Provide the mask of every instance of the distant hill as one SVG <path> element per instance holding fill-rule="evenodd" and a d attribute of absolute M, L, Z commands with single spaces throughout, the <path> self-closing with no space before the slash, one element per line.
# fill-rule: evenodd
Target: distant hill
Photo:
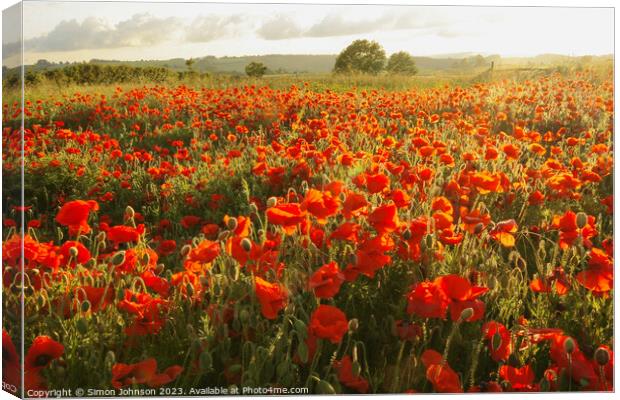
<path fill-rule="evenodd" d="M 310 55 L 274 54 L 268 55 L 225 57 L 207 56 L 193 59 L 192 69 L 197 72 L 204 72 L 216 74 L 244 74 L 246 65 L 252 62 L 260 62 L 267 66 L 269 74 L 285 74 L 326 73 L 332 71 L 337 55 L 333 54 L 319 55 Z M 455 53 L 447 55 L 438 56 L 414 57 L 420 75 L 430 75 L 438 73 L 464 73 L 489 67 L 493 61 L 496 66 L 505 65 L 516 65 L 538 67 L 573 64 L 585 61 L 613 60 L 613 56 L 595 56 L 573 57 L 564 55 L 548 54 L 539 55 L 534 57 L 510 57 L 504 58 L 497 55 L 489 55 L 485 56 L 473 53 Z M 136 67 L 163 67 L 179 72 L 188 70 L 185 59 L 179 58 L 164 60 L 145 60 L 129 61 L 93 59 L 88 63 L 103 65 L 124 65 Z M 45 60 L 39 60 L 36 64 L 27 66 L 27 71 L 40 71 L 65 67 L 74 63 L 51 63 Z"/>

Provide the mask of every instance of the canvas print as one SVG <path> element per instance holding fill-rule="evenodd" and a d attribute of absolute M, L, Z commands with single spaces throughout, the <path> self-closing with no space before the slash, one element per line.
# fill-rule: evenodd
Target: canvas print
<path fill-rule="evenodd" d="M 610 7 L 531 7 L 375 5 L 23 1 L 3 10 L 2 69 L 2 389 L 16 397 L 106 397 L 434 393 L 531 392 L 614 392 L 614 239 L 613 235 L 614 9 Z"/>

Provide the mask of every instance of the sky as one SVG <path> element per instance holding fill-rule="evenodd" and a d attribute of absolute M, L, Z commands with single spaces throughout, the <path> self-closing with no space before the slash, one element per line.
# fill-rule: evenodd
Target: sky
<path fill-rule="evenodd" d="M 498 54 L 504 56 L 531 56 L 547 53 L 574 55 L 600 55 L 613 53 L 613 8 L 506 7 L 343 5 L 256 4 L 161 3 L 56 2 L 24 2 L 24 62 L 29 64 L 41 59 L 52 61 L 87 61 L 93 58 L 123 60 L 189 58 L 209 55 L 226 56 L 273 54 L 337 54 L 355 39 L 377 40 L 389 54 L 399 51 L 407 51 L 414 55 L 423 56 L 462 53 Z M 18 63 L 15 29 L 4 13 L 3 18 L 3 65 Z"/>

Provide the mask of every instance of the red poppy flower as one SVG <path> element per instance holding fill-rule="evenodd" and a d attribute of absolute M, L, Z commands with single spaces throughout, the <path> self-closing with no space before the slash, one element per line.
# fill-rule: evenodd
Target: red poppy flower
<path fill-rule="evenodd" d="M 360 376 L 353 373 L 352 366 L 352 361 L 349 355 L 345 355 L 340 361 L 335 361 L 334 366 L 338 372 L 338 378 L 341 383 L 346 386 L 350 388 L 355 390 L 360 393 L 367 393 L 369 386 L 368 381 Z"/>
<path fill-rule="evenodd" d="M 483 335 L 488 341 L 488 346 L 491 357 L 495 362 L 506 361 L 512 352 L 512 343 L 510 331 L 502 324 L 494 321 L 491 321 L 484 324 L 482 328 Z"/>
<path fill-rule="evenodd" d="M 502 365 L 499 370 L 500 377 L 510 383 L 512 388 L 516 391 L 535 391 L 539 390 L 538 385 L 534 385 L 535 375 L 530 365 L 526 365 L 520 368 L 516 368 L 509 365 Z"/>
<path fill-rule="evenodd" d="M 366 185 L 368 192 L 372 194 L 381 192 L 389 186 L 390 182 L 389 178 L 384 174 L 381 173 L 373 175 L 365 174 Z"/>
<path fill-rule="evenodd" d="M 196 247 L 192 248 L 188 254 L 184 264 L 186 270 L 196 273 L 200 273 L 210 266 L 210 263 L 220 254 L 221 248 L 220 243 L 204 239 Z"/>
<path fill-rule="evenodd" d="M 87 222 L 91 211 L 97 211 L 99 207 L 98 203 L 92 200 L 85 201 L 83 200 L 75 200 L 66 203 L 63 205 L 56 216 L 55 220 L 60 224 L 68 227 L 71 235 L 74 235 L 78 233 L 85 234 L 90 233 L 91 229 Z"/>
<path fill-rule="evenodd" d="M 112 386 L 118 389 L 128 386 L 139 384 L 146 384 L 151 387 L 159 387 L 176 379 L 179 374 L 183 371 L 182 367 L 177 365 L 167 368 L 162 374 L 157 374 L 157 361 L 153 358 L 149 358 L 140 362 L 133 364 L 129 364 L 117 363 L 112 366 Z"/>
<path fill-rule="evenodd" d="M 354 217 L 362 214 L 365 210 L 368 204 L 367 200 L 363 195 L 351 192 L 347 196 L 343 204 L 342 212 L 346 219 L 350 219 Z"/>
<path fill-rule="evenodd" d="M 294 233 L 300 223 L 304 221 L 306 214 L 297 203 L 287 203 L 283 204 L 280 204 L 270 208 L 266 212 L 269 223 L 280 226 L 284 229 L 285 233 L 289 235 Z"/>
<path fill-rule="evenodd" d="M 321 224 L 327 223 L 327 218 L 336 214 L 340 206 L 339 201 L 328 193 L 323 193 L 314 189 L 309 189 L 306 194 L 304 199 L 300 206 L 301 210 L 308 212 L 317 218 L 317 222 Z"/>
<path fill-rule="evenodd" d="M 448 307 L 449 301 L 444 293 L 435 283 L 426 281 L 419 283 L 407 297 L 408 304 L 407 309 L 407 314 L 415 314 L 423 318 L 445 318 L 446 312 Z"/>
<path fill-rule="evenodd" d="M 20 359 L 10 336 L 7 331 L 3 329 L 2 344 L 2 376 L 3 382 L 7 383 L 5 390 L 13 387 L 18 389 L 21 385 L 20 383 L 21 379 L 20 372 L 21 368 L 20 363 Z M 12 393 L 17 395 L 17 392 Z"/>
<path fill-rule="evenodd" d="M 164 240 L 159 243 L 158 249 L 158 253 L 162 256 L 166 256 L 172 254 L 176 249 L 177 245 L 175 240 Z"/>
<path fill-rule="evenodd" d="M 288 295 L 285 288 L 279 284 L 267 282 L 259 277 L 255 277 L 255 291 L 261 306 L 261 312 L 266 319 L 276 319 L 278 312 L 286 307 Z"/>
<path fill-rule="evenodd" d="M 60 252 L 66 261 L 72 258 L 72 266 L 75 266 L 77 263 L 82 264 L 86 263 L 91 257 L 91 253 L 82 243 L 74 241 L 66 241 L 60 248 Z M 75 248 L 77 251 L 77 257 L 71 257 L 70 250 L 71 248 Z"/>
<path fill-rule="evenodd" d="M 128 226 L 121 225 L 110 227 L 106 229 L 107 233 L 107 238 L 116 245 L 123 243 L 138 242 L 140 235 L 144 233 L 144 225 L 140 224 L 136 228 Z"/>
<path fill-rule="evenodd" d="M 125 298 L 117 304 L 117 308 L 135 316 L 131 325 L 125 328 L 125 333 L 130 336 L 142 336 L 150 334 L 155 334 L 159 332 L 165 323 L 164 317 L 164 313 L 169 305 L 168 301 L 154 297 L 147 293 L 134 293 L 129 290 L 125 290 Z"/>
<path fill-rule="evenodd" d="M 491 237 L 495 240 L 499 242 L 505 247 L 513 247 L 515 244 L 515 238 L 513 234 L 517 232 L 518 226 L 515 220 L 511 219 L 510 220 L 502 221 L 497 223 L 494 229 L 489 232 Z"/>
<path fill-rule="evenodd" d="M 398 212 L 397 208 L 395 204 L 391 204 L 378 207 L 368 216 L 368 221 L 379 234 L 388 233 L 394 232 L 399 227 L 400 223 L 398 216 Z"/>
<path fill-rule="evenodd" d="M 54 360 L 60 357 L 64 352 L 64 346 L 47 336 L 38 336 L 33 341 L 28 351 L 24 360 L 24 369 L 31 371 L 37 371 L 46 367 Z"/>
<path fill-rule="evenodd" d="M 342 339 L 344 335 L 348 330 L 348 321 L 345 314 L 338 308 L 330 305 L 320 305 L 313 313 L 311 317 L 309 328 L 313 335 L 319 338 L 330 340 L 333 343 L 339 343 Z"/>
<path fill-rule="evenodd" d="M 471 285 L 468 280 L 457 275 L 452 274 L 443 276 L 437 278 L 434 282 L 443 292 L 450 301 L 450 313 L 452 321 L 458 321 L 463 310 L 467 308 L 472 308 L 474 312 L 466 321 L 470 322 L 478 320 L 483 317 L 485 309 L 484 303 L 476 298 L 487 292 L 488 288 Z"/>
<path fill-rule="evenodd" d="M 580 237 L 583 242 L 583 245 L 588 248 L 592 246 L 590 239 L 598 234 L 595 228 L 596 222 L 594 216 L 587 216 L 585 226 L 580 229 L 577 224 L 577 214 L 569 210 L 562 216 L 554 216 L 551 228 L 560 230 L 559 239 L 559 244 L 562 249 L 566 249 L 575 243 Z"/>
<path fill-rule="evenodd" d="M 335 261 L 322 266 L 311 276 L 309 284 L 310 288 L 314 290 L 315 296 L 319 298 L 331 298 L 337 294 L 344 280 L 344 276 Z"/>
<path fill-rule="evenodd" d="M 426 377 L 432 384 L 436 392 L 443 393 L 463 393 L 459 376 L 443 359 L 442 355 L 435 351 L 429 349 L 424 352 L 421 358 L 426 370 Z"/>

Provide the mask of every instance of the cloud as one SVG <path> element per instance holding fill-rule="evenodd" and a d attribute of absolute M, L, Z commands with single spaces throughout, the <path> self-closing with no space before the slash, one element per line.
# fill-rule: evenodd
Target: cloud
<path fill-rule="evenodd" d="M 196 43 L 197 42 L 207 42 L 237 33 L 247 25 L 247 21 L 245 16 L 240 14 L 223 17 L 213 15 L 207 16 L 201 16 L 194 19 L 194 20 L 187 29 L 185 35 L 185 40 Z"/>
<path fill-rule="evenodd" d="M 146 14 L 135 14 L 130 19 L 122 21 L 111 27 L 103 20 L 95 17 L 89 17 L 80 22 L 74 19 L 61 21 L 53 30 L 44 35 L 25 41 L 25 51 L 46 52 L 129 47 L 152 46 L 169 40 L 178 26 L 179 19 L 175 17 L 159 18 Z"/>
<path fill-rule="evenodd" d="M 290 16 L 279 15 L 263 23 L 256 32 L 260 38 L 268 40 L 278 40 L 299 37 L 303 35 L 303 31 Z"/>
<path fill-rule="evenodd" d="M 345 36 L 373 32 L 382 29 L 388 29 L 393 27 L 394 19 L 391 15 L 385 15 L 373 20 L 356 20 L 358 21 L 345 20 L 340 14 L 333 14 L 325 17 L 319 22 L 306 31 L 304 36 L 315 37 Z"/>
<path fill-rule="evenodd" d="M 356 35 L 381 31 L 408 30 L 417 30 L 436 31 L 440 34 L 446 34 L 447 30 L 458 19 L 439 16 L 419 9 L 414 10 L 403 10 L 387 12 L 374 18 L 360 19 L 348 19 L 341 15 L 335 13 L 326 15 L 323 19 L 305 29 L 301 28 L 290 16 L 279 15 L 264 23 L 256 32 L 259 37 L 268 40 L 279 40 L 303 37 L 309 37 L 318 38 Z"/>

